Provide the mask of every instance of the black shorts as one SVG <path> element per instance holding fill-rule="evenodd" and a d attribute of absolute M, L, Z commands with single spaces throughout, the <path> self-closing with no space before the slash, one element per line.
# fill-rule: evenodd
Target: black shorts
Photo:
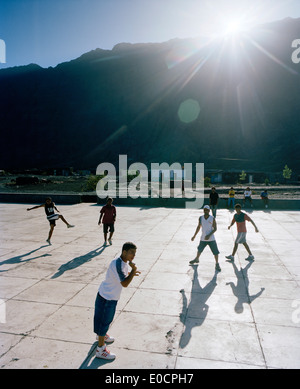
<path fill-rule="evenodd" d="M 58 214 L 55 214 L 47 216 L 47 220 L 49 221 L 50 225 L 56 226 L 56 220 L 60 219 L 59 218 L 59 215 Z"/>
<path fill-rule="evenodd" d="M 114 232 L 114 223 L 110 224 L 106 224 L 108 223 L 104 224 L 103 225 L 103 232 L 106 234 L 108 232 L 108 228 L 109 228 L 109 232 L 112 232 L 110 233 Z"/>

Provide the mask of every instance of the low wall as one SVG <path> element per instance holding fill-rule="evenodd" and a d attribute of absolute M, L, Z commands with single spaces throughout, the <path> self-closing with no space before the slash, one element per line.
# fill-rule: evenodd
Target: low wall
<path fill-rule="evenodd" d="M 138 198 L 137 199 L 127 198 L 123 199 L 119 198 L 114 199 L 114 205 L 144 207 L 157 207 L 180 208 L 186 208 L 186 204 L 189 203 L 193 204 L 194 200 L 192 199 L 178 198 Z M 58 204 L 65 204 L 67 205 L 83 203 L 96 203 L 100 205 L 105 204 L 105 199 L 99 199 L 96 195 L 90 194 L 60 194 L 51 194 L 53 201 Z M 0 202 L 4 203 L 43 204 L 47 195 L 43 194 L 17 193 L 0 193 Z M 270 199 L 268 210 L 296 210 L 300 211 L 300 200 L 294 199 Z M 266 210 L 261 199 L 253 199 L 253 209 L 262 210 Z M 227 208 L 228 197 L 220 197 L 218 208 L 221 209 Z M 207 194 L 204 200 L 204 205 L 210 203 Z M 242 206 L 242 199 L 236 199 L 236 203 L 240 203 Z M 246 208 L 251 208 L 248 204 Z"/>
<path fill-rule="evenodd" d="M 33 193 L 35 194 L 25 193 L 0 193 L 0 203 L 14 203 L 37 204 L 44 204 L 46 197 L 50 196 L 46 194 L 39 194 Z M 81 194 L 51 194 L 51 197 L 55 203 L 60 204 L 76 204 L 81 202 Z"/>

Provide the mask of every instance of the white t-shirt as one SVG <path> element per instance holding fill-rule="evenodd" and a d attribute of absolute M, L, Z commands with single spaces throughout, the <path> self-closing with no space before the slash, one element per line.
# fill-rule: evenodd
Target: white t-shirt
<path fill-rule="evenodd" d="M 210 214 L 206 220 L 203 214 L 199 219 L 200 220 L 202 233 L 201 238 L 201 239 L 199 240 L 208 242 L 210 241 L 214 241 L 215 239 L 214 234 L 211 235 L 208 240 L 205 240 L 205 236 L 212 232 L 213 228 L 213 225 L 214 217 L 212 216 Z"/>
<path fill-rule="evenodd" d="M 250 190 L 245 190 L 244 192 L 244 196 L 247 197 L 251 197 L 252 193 L 252 191 Z"/>
<path fill-rule="evenodd" d="M 105 280 L 101 283 L 98 291 L 101 296 L 107 300 L 119 300 L 121 294 L 122 288 L 121 282 L 125 280 L 128 275 L 128 266 L 126 262 L 124 262 L 120 257 L 113 260 L 110 265 L 107 271 Z"/>

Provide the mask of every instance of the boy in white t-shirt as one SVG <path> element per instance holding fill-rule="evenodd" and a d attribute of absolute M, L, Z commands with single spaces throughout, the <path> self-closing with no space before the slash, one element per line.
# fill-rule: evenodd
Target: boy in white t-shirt
<path fill-rule="evenodd" d="M 244 190 L 244 195 L 243 204 L 245 207 L 246 201 L 249 201 L 251 206 L 252 207 L 253 207 L 252 198 L 252 192 L 250 188 L 251 187 L 247 187 L 245 191 Z"/>
<path fill-rule="evenodd" d="M 139 275 L 141 273 L 137 269 L 136 265 L 132 262 L 135 256 L 137 247 L 132 242 L 128 242 L 123 245 L 121 256 L 112 261 L 107 271 L 105 280 L 101 284 L 98 291 L 95 303 L 94 324 L 94 331 L 98 337 L 98 346 L 96 352 L 96 357 L 110 360 L 115 359 L 116 355 L 111 353 L 106 348 L 106 343 L 111 343 L 115 340 L 106 333 L 114 317 L 117 303 L 120 297 L 123 287 L 127 287 L 131 282 L 134 277 Z M 131 271 L 128 275 L 128 264 L 131 268 Z"/>
<path fill-rule="evenodd" d="M 202 233 L 199 246 L 198 247 L 197 255 L 195 259 L 189 262 L 191 265 L 199 263 L 199 258 L 202 252 L 208 244 L 215 258 L 216 265 L 215 266 L 216 271 L 221 271 L 218 261 L 218 256 L 219 252 L 215 238 L 214 234 L 217 230 L 217 226 L 215 218 L 209 214 L 210 212 L 210 207 L 206 204 L 203 209 L 204 215 L 199 217 L 199 222 L 194 235 L 191 239 L 193 241 L 202 227 Z"/>

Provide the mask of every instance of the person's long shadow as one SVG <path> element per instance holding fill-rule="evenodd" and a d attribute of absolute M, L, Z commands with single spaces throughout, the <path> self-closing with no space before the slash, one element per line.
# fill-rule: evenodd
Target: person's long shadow
<path fill-rule="evenodd" d="M 181 322 L 185 325 L 185 329 L 181 336 L 179 344 L 180 348 L 183 348 L 187 346 L 191 338 L 191 333 L 192 329 L 196 326 L 201 326 L 205 320 L 208 312 L 209 307 L 206 303 L 209 298 L 217 285 L 217 276 L 218 272 L 216 271 L 212 279 L 208 282 L 206 286 L 202 288 L 199 282 L 198 275 L 198 265 L 192 266 L 194 272 L 193 276 L 193 280 L 191 294 L 191 299 L 189 305 L 187 305 L 187 298 L 183 289 L 181 291 L 183 303 L 182 310 L 180 317 Z M 189 316 L 189 312 L 196 309 L 195 320 L 186 320 Z M 192 315 L 192 311 L 190 314 Z M 190 316 L 192 318 L 194 317 Z"/>
<path fill-rule="evenodd" d="M 87 262 L 91 261 L 94 257 L 98 256 L 104 251 L 107 246 L 103 245 L 98 248 L 91 251 L 83 255 L 77 257 L 64 264 L 61 265 L 57 271 L 51 278 L 52 279 L 58 278 L 62 275 L 67 271 L 72 270 L 78 267 Z"/>
<path fill-rule="evenodd" d="M 245 268 L 238 269 L 235 263 L 231 261 L 226 262 L 232 263 L 236 277 L 237 277 L 237 281 L 236 285 L 232 282 L 227 282 L 226 285 L 230 285 L 232 289 L 233 294 L 237 297 L 237 301 L 235 307 L 235 312 L 239 314 L 243 312 L 244 308 L 244 304 L 250 304 L 257 298 L 262 294 L 265 288 L 261 288 L 259 292 L 254 295 L 249 295 L 249 284 L 248 271 L 254 261 L 250 261 Z"/>
<path fill-rule="evenodd" d="M 36 252 L 45 247 L 49 247 L 49 245 L 43 245 L 27 253 L 16 256 L 0 262 L 0 266 L 2 266 L 8 264 L 14 264 L 25 263 L 35 259 L 51 256 L 51 254 L 47 253 L 40 255 L 32 257 L 26 259 L 26 257 L 28 257 L 32 254 Z M 5 270 L 0 270 L 0 273 L 9 271 L 9 269 Z"/>

